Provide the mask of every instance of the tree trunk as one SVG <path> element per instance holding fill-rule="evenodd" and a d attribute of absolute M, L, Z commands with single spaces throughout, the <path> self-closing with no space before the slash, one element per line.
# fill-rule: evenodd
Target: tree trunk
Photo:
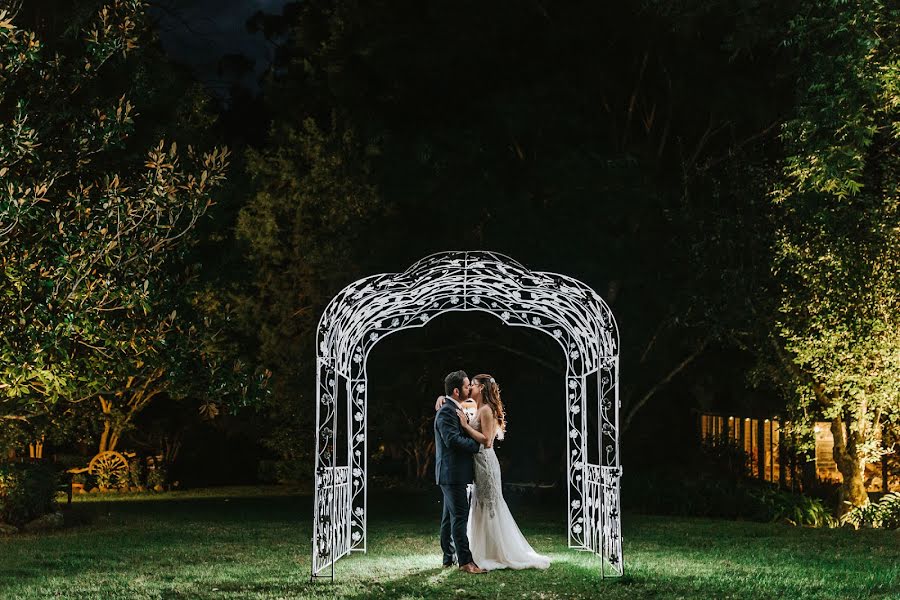
<path fill-rule="evenodd" d="M 411 480 L 413 476 L 415 459 L 414 453 L 408 453 L 405 463 L 406 468 L 406 472 L 405 476 L 406 480 Z"/>
<path fill-rule="evenodd" d="M 137 414 L 141 412 L 152 399 L 162 391 L 163 387 L 159 383 L 163 374 L 162 370 L 158 369 L 145 379 L 139 387 L 133 387 L 135 380 L 134 376 L 129 378 L 124 390 L 116 393 L 113 400 L 108 400 L 102 396 L 99 397 L 104 420 L 104 427 L 99 446 L 98 452 L 115 451 L 122 434 L 130 425 Z M 120 414 L 113 425 L 113 410 L 117 398 L 121 406 L 129 408 L 126 414 Z"/>
<path fill-rule="evenodd" d="M 109 421 L 104 422 L 104 429 L 101 435 L 101 438 L 98 449 L 98 454 L 106 451 L 108 447 L 108 441 L 111 429 Z"/>
<path fill-rule="evenodd" d="M 116 450 L 119 439 L 122 432 L 121 428 L 112 427 L 110 435 L 108 440 L 107 449 L 108 451 L 112 451 Z"/>
<path fill-rule="evenodd" d="M 184 431 L 182 430 L 175 433 L 172 437 L 167 436 L 165 440 L 165 445 L 164 460 L 167 465 L 173 464 L 176 460 L 182 445 Z"/>
<path fill-rule="evenodd" d="M 420 465 L 418 475 L 419 480 L 425 480 L 427 476 L 429 468 L 431 464 L 431 454 L 426 454 L 424 461 Z"/>
<path fill-rule="evenodd" d="M 845 420 L 837 417 L 831 421 L 830 427 L 834 438 L 833 455 L 838 469 L 842 476 L 842 481 L 839 493 L 839 501 L 838 514 L 842 515 L 849 511 L 853 506 L 865 506 L 869 501 L 864 482 L 865 462 L 859 455 L 858 450 L 861 442 L 859 433 L 848 429 L 845 425 Z"/>
<path fill-rule="evenodd" d="M 889 460 L 890 452 L 894 443 L 891 438 L 891 432 L 887 425 L 882 425 L 882 444 L 884 448 L 888 452 L 881 457 L 882 479 L 882 491 L 886 493 L 890 492 L 889 479 L 890 481 Z"/>
<path fill-rule="evenodd" d="M 98 453 L 106 452 L 109 448 L 109 441 L 112 430 L 111 419 L 112 403 L 101 396 L 100 395 L 99 400 L 101 405 L 101 409 L 104 416 L 104 428 L 101 437 L 98 449 Z"/>
<path fill-rule="evenodd" d="M 417 447 L 415 451 L 415 475 L 418 480 L 424 480 L 426 477 L 433 453 L 432 447 L 426 444 L 422 447 Z"/>
<path fill-rule="evenodd" d="M 108 419 L 104 424 L 104 429 L 101 435 L 101 438 L 98 449 L 98 453 L 109 451 L 115 451 L 122 432 L 122 427 L 113 426 Z"/>

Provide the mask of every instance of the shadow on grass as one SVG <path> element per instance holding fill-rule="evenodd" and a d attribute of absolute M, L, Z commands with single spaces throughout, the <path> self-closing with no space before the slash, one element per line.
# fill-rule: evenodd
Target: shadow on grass
<path fill-rule="evenodd" d="M 456 568 L 427 567 L 411 568 L 405 565 L 415 562 L 438 560 L 439 555 L 404 555 L 387 557 L 376 566 L 368 567 L 369 560 L 361 557 L 359 561 L 352 559 L 343 565 L 343 573 L 338 571 L 333 596 L 355 600 L 370 598 L 499 598 L 538 598 L 542 597 L 561 598 L 593 598 L 600 592 L 607 597 L 625 598 L 630 577 L 600 579 L 599 561 L 585 555 L 569 554 L 566 550 L 564 555 L 554 554 L 551 566 L 546 570 L 531 569 L 521 570 L 494 570 L 482 575 L 465 574 Z M 396 569 L 395 574 L 391 574 L 391 568 Z M 584 561 L 582 565 L 574 561 Z"/>

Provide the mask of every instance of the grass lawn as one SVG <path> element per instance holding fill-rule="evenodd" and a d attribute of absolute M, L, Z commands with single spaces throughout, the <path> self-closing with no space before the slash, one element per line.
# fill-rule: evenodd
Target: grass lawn
<path fill-rule="evenodd" d="M 72 525 L 59 532 L 0 537 L 0 598 L 363 598 L 601 598 L 605 600 L 649 598 L 900 598 L 900 531 L 812 530 L 772 524 L 624 515 L 625 578 L 601 581 L 598 558 L 566 549 L 563 506 L 555 512 L 512 506 L 522 529 L 537 550 L 550 555 L 554 562 L 547 571 L 496 571 L 477 577 L 441 568 L 437 534 L 440 511 L 434 496 L 383 495 L 371 499 L 369 554 L 354 554 L 338 562 L 335 583 L 323 579 L 310 584 L 311 498 L 282 489 L 260 488 L 225 488 L 199 491 L 77 499 L 66 515 Z"/>

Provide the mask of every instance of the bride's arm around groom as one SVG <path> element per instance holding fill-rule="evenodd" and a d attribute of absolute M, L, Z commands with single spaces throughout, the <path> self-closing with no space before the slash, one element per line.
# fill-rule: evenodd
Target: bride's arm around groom
<path fill-rule="evenodd" d="M 464 433 L 456 412 L 455 404 L 447 402 L 438 412 L 435 418 L 435 428 L 438 432 L 446 448 L 467 454 L 476 454 L 480 449 L 480 444 Z M 450 459 L 447 463 L 448 470 L 453 469 L 455 460 Z M 452 474 L 448 473 L 449 478 L 454 478 Z M 438 458 L 443 459 L 448 457 L 440 456 Z"/>

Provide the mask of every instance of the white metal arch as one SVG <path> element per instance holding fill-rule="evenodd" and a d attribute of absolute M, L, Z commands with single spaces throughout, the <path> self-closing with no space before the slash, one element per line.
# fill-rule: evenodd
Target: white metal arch
<path fill-rule="evenodd" d="M 566 388 L 569 547 L 592 551 L 601 556 L 601 573 L 623 574 L 619 502 L 621 467 L 619 459 L 618 329 L 608 305 L 589 287 L 573 278 L 553 273 L 531 271 L 507 256 L 485 251 L 451 251 L 425 257 L 402 273 L 374 275 L 352 283 L 335 296 L 323 313 L 317 331 L 317 420 L 312 577 L 334 576 L 334 562 L 353 551 L 366 551 L 367 395 L 366 363 L 374 345 L 392 333 L 427 325 L 432 318 L 448 312 L 471 311 L 491 313 L 508 325 L 537 329 L 554 338 L 565 353 L 567 363 Z M 597 464 L 588 463 L 588 377 L 597 377 Z M 339 424 L 338 404 L 347 408 Z M 338 434 L 345 427 L 345 440 Z"/>

